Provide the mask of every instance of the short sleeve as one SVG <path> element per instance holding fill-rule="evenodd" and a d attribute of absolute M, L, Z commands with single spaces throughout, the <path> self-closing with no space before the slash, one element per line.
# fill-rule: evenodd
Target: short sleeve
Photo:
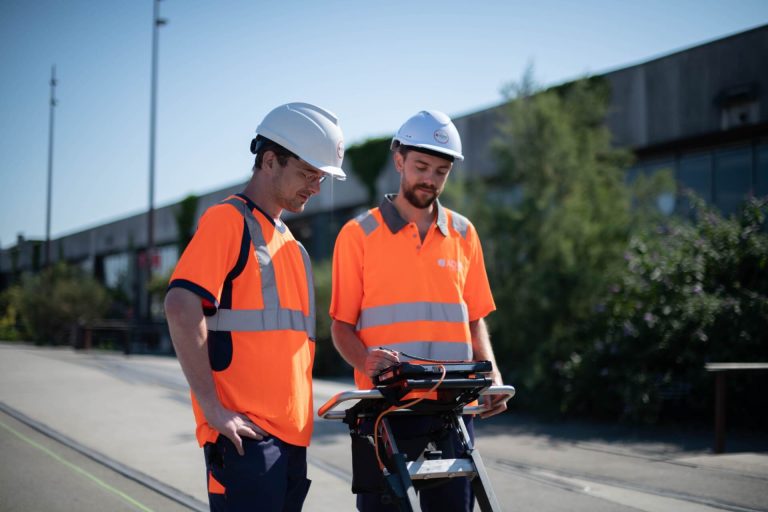
<path fill-rule="evenodd" d="M 474 226 L 471 223 L 468 227 L 466 238 L 469 254 L 469 264 L 463 296 L 468 308 L 469 320 L 475 321 L 483 318 L 492 312 L 496 309 L 486 271 L 481 243 Z"/>
<path fill-rule="evenodd" d="M 363 239 L 363 233 L 356 221 L 350 221 L 341 230 L 336 240 L 334 249 L 332 271 L 332 294 L 329 315 L 335 320 L 342 321 L 353 325 L 357 324 L 363 297 L 363 258 L 364 254 Z"/>
<path fill-rule="evenodd" d="M 237 262 L 244 229 L 244 219 L 232 206 L 224 204 L 209 208 L 200 219 L 197 231 L 181 256 L 172 275 L 169 288 L 178 287 L 187 289 L 200 296 L 206 306 L 218 308 L 224 281 L 227 275 Z"/>

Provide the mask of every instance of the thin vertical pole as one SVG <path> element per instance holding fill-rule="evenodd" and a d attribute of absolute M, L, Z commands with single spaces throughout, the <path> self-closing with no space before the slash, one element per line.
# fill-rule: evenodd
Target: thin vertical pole
<path fill-rule="evenodd" d="M 159 0 L 154 0 L 153 27 L 152 47 L 151 90 L 150 121 L 149 175 L 149 204 L 147 234 L 147 261 L 148 267 L 151 271 L 152 260 L 154 249 L 154 191 L 156 120 L 157 78 L 158 71 L 157 68 L 159 17 Z"/>
<path fill-rule="evenodd" d="M 715 440 L 714 453 L 720 454 L 725 452 L 726 411 L 726 380 L 725 371 L 717 371 L 715 381 Z"/>
<path fill-rule="evenodd" d="M 153 22 L 152 45 L 150 125 L 149 177 L 149 206 L 147 218 L 147 244 L 145 256 L 147 283 L 152 274 L 152 270 L 154 262 L 155 245 L 154 226 L 155 163 L 156 115 L 158 71 L 158 49 L 159 27 L 165 24 L 166 20 L 159 17 L 159 6 L 160 0 L 153 0 Z M 146 319 L 151 322 L 151 295 L 148 288 L 145 292 L 147 302 L 146 311 Z"/>
<path fill-rule="evenodd" d="M 51 244 L 50 240 L 51 222 L 52 186 L 53 158 L 54 128 L 54 112 L 56 104 L 55 93 L 55 88 L 57 84 L 55 73 L 55 64 L 51 69 L 50 90 L 49 123 L 48 165 L 47 174 L 47 196 L 46 219 L 45 263 L 46 268 L 51 264 Z"/>

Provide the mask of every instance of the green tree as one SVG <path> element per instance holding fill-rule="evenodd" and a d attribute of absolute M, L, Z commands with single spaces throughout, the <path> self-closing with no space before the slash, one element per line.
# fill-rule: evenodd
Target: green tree
<path fill-rule="evenodd" d="M 497 175 L 488 188 L 484 200 L 476 203 L 476 218 L 486 242 L 486 260 L 499 312 L 491 317 L 494 345 L 500 354 L 502 369 L 510 373 L 511 380 L 520 387 L 519 402 L 531 406 L 559 406 L 565 391 L 557 371 L 579 347 L 581 341 L 575 336 L 577 327 L 588 319 L 607 285 L 616 279 L 629 235 L 630 221 L 630 195 L 624 180 L 624 171 L 632 161 L 629 152 L 612 148 L 609 132 L 604 123 L 610 92 L 608 83 L 602 78 L 583 79 L 560 87 L 542 91 L 535 87 L 529 71 L 520 83 L 511 85 L 506 92 L 505 119 L 500 127 L 501 135 L 494 145 L 499 165 Z"/>
<path fill-rule="evenodd" d="M 193 236 L 197 217 L 198 196 L 191 194 L 184 198 L 179 204 L 174 213 L 178 236 L 178 241 L 179 255 L 183 252 Z"/>
<path fill-rule="evenodd" d="M 380 137 L 366 140 L 362 143 L 351 146 L 346 151 L 347 158 L 351 161 L 353 171 L 364 184 L 368 192 L 368 200 L 369 204 L 373 204 L 377 201 L 376 190 L 376 183 L 378 178 L 390 155 L 390 137 Z"/>

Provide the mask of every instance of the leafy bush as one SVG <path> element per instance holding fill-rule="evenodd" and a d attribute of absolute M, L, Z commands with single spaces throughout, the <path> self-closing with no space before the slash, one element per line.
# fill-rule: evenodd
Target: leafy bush
<path fill-rule="evenodd" d="M 314 281 L 316 293 L 316 307 L 317 325 L 316 334 L 317 338 L 314 368 L 314 374 L 324 376 L 351 376 L 352 369 L 337 352 L 333 344 L 330 330 L 331 320 L 329 313 L 331 299 L 332 277 L 332 260 L 327 259 L 313 264 Z"/>
<path fill-rule="evenodd" d="M 102 316 L 109 304 L 108 293 L 102 285 L 78 268 L 59 263 L 35 275 L 24 275 L 20 285 L 11 288 L 9 307 L 17 311 L 24 329 L 24 335 L 37 342 L 58 344 L 69 342 L 77 327 L 85 325 Z"/>
<path fill-rule="evenodd" d="M 653 422 L 664 416 L 708 414 L 712 398 L 712 377 L 704 372 L 704 363 L 715 361 L 768 361 L 768 235 L 764 231 L 768 200 L 752 199 L 737 217 L 725 219 L 694 197 L 696 222 L 672 221 L 658 229 L 641 232 L 632 238 L 625 256 L 625 270 L 599 305 L 592 320 L 581 335 L 587 341 L 582 349 L 573 352 L 558 364 L 560 382 L 565 390 L 563 405 L 564 410 Z M 759 396 L 757 387 L 748 390 L 749 376 L 741 379 L 730 402 L 740 405 L 742 420 L 747 409 L 760 410 L 754 400 Z"/>
<path fill-rule="evenodd" d="M 20 339 L 20 333 L 18 329 L 18 312 L 15 305 L 16 301 L 14 296 L 19 290 L 10 288 L 0 293 L 0 312 L 2 312 L 0 318 L 0 340 L 8 341 L 12 341 Z"/>

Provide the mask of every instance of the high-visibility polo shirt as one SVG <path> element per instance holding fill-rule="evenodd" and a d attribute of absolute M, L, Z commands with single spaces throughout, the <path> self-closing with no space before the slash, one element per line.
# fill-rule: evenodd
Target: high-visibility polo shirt
<path fill-rule="evenodd" d="M 379 206 L 348 222 L 339 233 L 334 248 L 330 315 L 336 320 L 356 325 L 357 334 L 369 350 L 380 347 L 386 347 L 417 357 L 444 360 L 473 360 L 469 322 L 482 319 L 495 308 L 485 268 L 480 240 L 474 227 L 468 219 L 443 207 L 436 201 L 437 217 L 422 242 L 416 224 L 402 219 L 388 195 Z M 366 375 L 355 370 L 355 382 L 360 389 L 369 389 L 373 385 Z"/>
<path fill-rule="evenodd" d="M 315 349 L 315 332 L 314 290 L 309 259 L 304 249 L 282 222 L 276 223 L 244 195 L 236 195 L 207 210 L 201 218 L 197 231 L 178 262 L 169 286 L 185 288 L 200 296 L 208 328 L 208 352 L 218 396 L 224 407 L 246 415 L 262 429 L 290 444 L 308 447 L 313 425 L 313 411 L 311 374 Z M 192 399 L 199 443 L 214 442 L 219 433 L 208 425 L 193 394 Z"/>

